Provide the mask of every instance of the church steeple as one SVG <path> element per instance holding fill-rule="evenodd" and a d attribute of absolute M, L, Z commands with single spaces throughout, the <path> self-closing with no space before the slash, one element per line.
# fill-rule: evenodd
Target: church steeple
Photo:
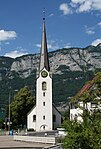
<path fill-rule="evenodd" d="M 44 68 L 48 71 L 50 71 L 49 62 L 48 56 L 47 43 L 46 33 L 45 22 L 45 16 L 44 14 L 43 21 L 42 34 L 42 41 L 41 45 L 40 58 L 39 68 L 39 72 Z M 43 13 L 45 13 L 44 11 Z"/>
<path fill-rule="evenodd" d="M 51 131 L 55 128 L 61 124 L 61 116 L 60 114 L 54 106 L 53 107 L 52 100 L 52 76 L 50 71 L 48 55 L 47 44 L 46 34 L 45 21 L 45 16 L 43 17 L 42 39 L 40 54 L 39 70 L 36 79 L 36 106 L 29 112 L 28 117 L 27 124 L 28 122 L 28 129 L 34 129 L 34 130 L 39 132 L 40 131 Z"/>

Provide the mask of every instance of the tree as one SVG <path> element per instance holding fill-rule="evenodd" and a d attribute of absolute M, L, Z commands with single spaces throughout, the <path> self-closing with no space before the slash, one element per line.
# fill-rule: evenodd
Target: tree
<path fill-rule="evenodd" d="M 68 133 L 64 140 L 64 149 L 97 149 L 101 149 L 101 73 L 97 73 L 93 80 L 90 81 L 86 84 L 88 85 L 83 87 L 86 87 L 90 85 L 90 88 L 84 91 L 83 89 L 82 95 L 80 91 L 72 100 L 72 103 L 76 106 L 80 108 L 82 108 L 83 112 L 82 117 L 83 121 L 82 123 L 77 121 L 76 118 L 74 121 L 70 121 L 69 118 L 64 121 L 64 126 Z M 94 108 L 96 109 L 89 110 L 89 111 L 83 107 L 78 106 L 78 101 L 82 101 L 86 104 L 88 102 L 96 103 L 94 104 L 98 106 Z"/>
<path fill-rule="evenodd" d="M 4 119 L 2 117 L 0 120 L 0 129 L 4 129 Z"/>
<path fill-rule="evenodd" d="M 91 113 L 89 111 L 85 110 L 84 111 L 82 116 L 83 120 L 83 122 L 82 123 L 78 122 L 75 120 L 76 121 L 71 121 L 68 119 L 64 122 L 64 126 L 68 133 L 69 134 L 65 137 L 64 142 L 64 149 L 94 149 L 101 149 L 101 110 L 96 110 Z"/>
<path fill-rule="evenodd" d="M 22 127 L 27 124 L 27 114 L 35 104 L 35 97 L 32 97 L 31 92 L 30 92 L 28 87 L 25 87 L 21 89 L 20 90 L 14 97 L 13 102 L 12 101 L 10 108 L 11 106 L 11 119 L 13 128 L 17 128 L 22 125 Z"/>

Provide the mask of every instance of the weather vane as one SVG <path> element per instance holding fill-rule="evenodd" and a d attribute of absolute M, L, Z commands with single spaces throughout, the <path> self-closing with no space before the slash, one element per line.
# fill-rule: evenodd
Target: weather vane
<path fill-rule="evenodd" d="M 45 8 L 43 8 L 43 20 L 45 20 Z"/>

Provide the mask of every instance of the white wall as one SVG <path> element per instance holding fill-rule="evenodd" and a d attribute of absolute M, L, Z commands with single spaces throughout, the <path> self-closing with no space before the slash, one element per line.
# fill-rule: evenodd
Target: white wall
<path fill-rule="evenodd" d="M 81 116 L 83 112 L 83 110 L 79 108 L 75 109 L 70 109 L 70 119 L 71 121 L 75 119 L 76 117 L 78 121 L 82 122 L 83 120 Z"/>
<path fill-rule="evenodd" d="M 27 129 L 32 129 L 36 130 L 36 122 L 37 121 L 33 122 L 33 115 L 36 115 L 36 107 L 35 107 L 28 113 L 27 118 Z M 61 125 L 61 115 L 55 107 L 53 106 L 52 110 L 53 108 L 53 113 L 52 111 L 53 115 L 56 115 L 56 122 L 53 122 L 53 127 L 54 129 L 59 126 Z"/>
<path fill-rule="evenodd" d="M 28 114 L 27 119 L 27 128 L 29 129 L 33 129 L 37 131 L 41 131 L 46 130 L 44 131 L 49 130 L 47 131 L 52 130 L 53 130 L 53 126 L 55 128 L 60 125 L 61 125 L 61 115 L 52 103 L 52 78 L 50 76 L 49 72 L 47 70 L 43 69 L 43 70 L 47 71 L 48 75 L 46 78 L 41 77 L 41 72 L 39 78 L 37 78 L 36 87 L 36 107 L 31 110 Z M 46 90 L 42 90 L 42 82 L 46 82 L 47 86 L 47 89 Z M 56 122 L 53 123 L 53 115 L 56 115 Z M 33 122 L 33 115 L 36 115 L 36 122 Z M 44 91 L 45 95 L 44 97 L 43 93 Z M 43 105 L 43 102 L 45 102 L 45 105 Z M 45 119 L 43 119 L 43 116 L 45 116 Z M 45 126 L 45 130 L 44 128 Z"/>
<path fill-rule="evenodd" d="M 33 122 L 33 115 L 36 115 L 36 107 L 35 107 L 28 113 L 27 118 L 27 129 L 32 129 L 36 130 L 36 122 L 37 121 Z"/>
<path fill-rule="evenodd" d="M 78 121 L 83 122 L 83 120 L 81 116 L 82 116 L 83 112 L 83 110 L 79 107 L 83 107 L 83 102 L 78 102 L 78 108 L 76 108 L 72 105 L 71 107 L 74 107 L 72 108 L 70 108 L 70 119 L 71 121 L 75 119 L 75 117 Z"/>
<path fill-rule="evenodd" d="M 84 102 L 78 102 L 79 108 L 75 108 L 74 106 L 74 108 L 70 108 L 70 120 L 74 120 L 76 118 L 78 121 L 83 122 L 83 120 L 81 116 L 83 114 L 83 110 L 79 107 L 83 107 L 89 111 L 93 111 L 96 107 L 98 109 L 99 108 L 100 109 L 101 108 L 101 104 L 96 105 L 96 102 L 95 104 L 93 103 L 92 105 L 92 102 L 88 102 L 85 104 L 82 103 Z M 73 107 L 73 106 L 72 105 L 72 107 Z"/>
<path fill-rule="evenodd" d="M 37 99 L 36 100 L 36 108 L 37 106 L 36 113 L 37 117 L 36 118 L 36 131 L 40 131 L 43 130 L 43 126 L 45 126 L 45 130 L 50 130 L 54 129 L 52 127 L 52 80 L 50 76 L 49 75 L 49 71 L 48 73 L 47 71 L 48 75 L 46 78 L 41 77 L 41 73 L 40 72 L 40 76 L 37 80 L 37 84 L 36 89 L 37 90 L 36 95 Z M 42 82 L 46 82 L 47 84 L 47 90 L 43 91 L 42 88 Z M 45 96 L 43 96 L 43 92 L 45 92 Z M 43 106 L 43 102 L 45 102 L 45 106 Z M 45 121 L 43 118 L 44 114 L 45 116 Z M 46 71 L 45 68 L 44 70 Z"/>
<path fill-rule="evenodd" d="M 24 136 L 14 135 L 14 140 L 19 141 L 32 142 L 36 143 L 34 142 L 39 143 L 43 143 L 50 144 L 48 143 L 52 144 L 55 144 L 57 141 L 59 139 L 54 136 L 44 137 L 43 135 L 42 137 L 36 136 Z"/>

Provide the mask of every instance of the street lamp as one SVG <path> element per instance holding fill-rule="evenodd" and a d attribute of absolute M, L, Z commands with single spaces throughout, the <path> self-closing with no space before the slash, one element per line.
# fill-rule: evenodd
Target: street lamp
<path fill-rule="evenodd" d="M 10 135 L 10 123 L 11 125 L 10 120 L 10 104 L 11 96 L 9 91 L 9 112 L 8 121 L 9 119 L 8 123 L 9 129 L 8 127 L 9 133 Z"/>
<path fill-rule="evenodd" d="M 10 127 L 12 123 L 11 120 L 11 111 L 10 107 L 11 101 L 11 92 L 9 90 L 9 113 L 8 118 L 9 122 L 8 120 L 8 127 L 9 133 L 10 135 L 11 128 L 12 127 Z M 14 90 L 16 92 L 19 90 Z"/>

